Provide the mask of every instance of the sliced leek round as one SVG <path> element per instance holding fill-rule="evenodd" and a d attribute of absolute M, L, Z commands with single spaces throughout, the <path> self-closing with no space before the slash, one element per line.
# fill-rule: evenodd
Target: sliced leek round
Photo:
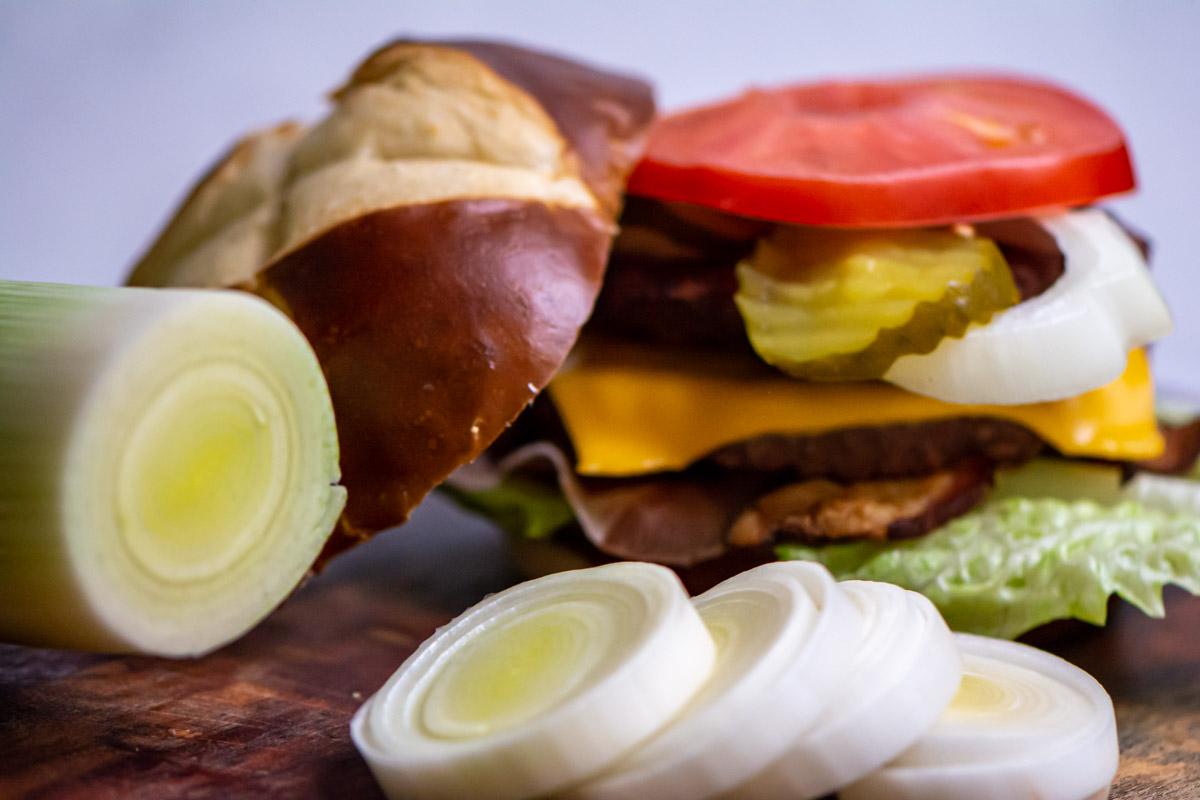
<path fill-rule="evenodd" d="M 715 660 L 715 645 L 677 577 L 663 566 L 624 562 L 543 577 L 490 596 L 458 617 L 422 645 L 357 713 L 351 723 L 352 738 L 387 796 L 399 799 L 488 797 L 497 800 L 552 794 L 609 766 L 669 722 L 708 678 Z"/>
<path fill-rule="evenodd" d="M 324 545 L 346 500 L 339 479 L 337 441 L 330 398 L 315 355 L 295 325 L 268 304 L 243 293 L 172 290 L 110 289 L 0 282 L 0 507 L 0 639 L 46 646 L 180 656 L 204 653 L 246 632 L 296 587 Z"/>
<path fill-rule="evenodd" d="M 1171 331 L 1171 318 L 1136 244 L 1111 217 L 1095 208 L 1042 218 L 1040 223 L 1054 236 L 1065 256 L 1065 273 L 1046 292 L 996 315 L 988 324 L 970 329 L 962 338 L 944 340 L 931 354 L 903 356 L 884 374 L 884 379 L 909 391 L 948 402 L 967 404 L 1024 404 L 1072 398 L 1115 380 L 1124 370 L 1130 350 L 1158 339 Z"/>
<path fill-rule="evenodd" d="M 846 581 L 840 584 L 865 620 L 848 661 L 839 669 L 840 681 L 827 696 L 819 718 L 767 768 L 729 794 L 741 800 L 759 800 L 819 798 L 876 770 L 906 749 L 932 726 L 956 692 L 963 671 L 956 641 L 932 603 L 920 594 L 880 582 Z"/>
<path fill-rule="evenodd" d="M 740 784 L 776 759 L 816 718 L 843 677 L 861 622 L 856 609 L 822 566 L 801 562 L 782 562 L 761 566 L 733 577 L 696 598 L 694 603 L 717 644 L 717 660 L 711 679 L 673 723 L 603 775 L 563 795 L 574 800 L 614 800 L 624 798 L 699 800 L 720 794 Z"/>
<path fill-rule="evenodd" d="M 1051 654 L 1014 642 L 957 634 L 965 672 L 957 694 L 930 731 L 885 767 L 838 793 L 843 800 L 1012 800 L 1017 797 L 1044 800 L 1081 800 L 1105 796 L 1118 765 L 1118 744 L 1113 705 L 1105 690 L 1087 673 Z"/>
<path fill-rule="evenodd" d="M 763 360 L 799 378 L 842 381 L 880 378 L 898 357 L 912 353 L 930 353 L 944 338 L 961 336 L 972 323 L 986 323 L 996 312 L 1016 304 L 1021 298 L 1003 255 L 992 240 L 942 230 L 851 231 L 778 225 L 737 268 L 739 288 L 735 298 L 751 344 Z"/>

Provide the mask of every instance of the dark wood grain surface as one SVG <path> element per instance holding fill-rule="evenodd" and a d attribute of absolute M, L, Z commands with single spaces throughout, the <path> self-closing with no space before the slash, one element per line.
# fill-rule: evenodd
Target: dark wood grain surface
<path fill-rule="evenodd" d="M 0 645 L 0 798 L 97 798 L 380 797 L 370 775 L 348 739 L 348 718 L 420 641 L 461 609 L 516 578 L 495 535 L 488 527 L 435 503 L 422 511 L 407 529 L 391 532 L 344 556 L 240 642 L 198 661 L 174 661 L 137 657 L 106 657 Z M 1171 591 L 1166 620 L 1149 620 L 1127 606 L 1116 606 L 1111 624 L 1103 631 L 1073 629 L 1054 648 L 1092 672 L 1115 697 L 1122 744 L 1121 769 L 1111 797 L 1121 800 L 1195 800 L 1200 797 L 1200 599 Z"/>

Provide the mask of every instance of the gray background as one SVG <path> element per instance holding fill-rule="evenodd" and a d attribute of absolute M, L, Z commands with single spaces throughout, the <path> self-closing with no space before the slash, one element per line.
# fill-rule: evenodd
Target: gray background
<path fill-rule="evenodd" d="M 310 120 L 320 112 L 323 97 L 365 52 L 395 35 L 489 35 L 537 44 L 641 73 L 656 82 L 661 105 L 669 108 L 714 97 L 759 82 L 952 66 L 1003 68 L 1045 75 L 1075 87 L 1103 104 L 1123 123 L 1133 147 L 1141 184 L 1139 194 L 1113 205 L 1155 240 L 1157 277 L 1176 314 L 1177 332 L 1157 350 L 1159 381 L 1170 389 L 1200 393 L 1200 316 L 1193 312 L 1200 290 L 1200 59 L 1200 3 L 1178 0 L 1044 2 L 679 2 L 344 2 L 0 2 L 0 277 L 115 284 L 200 170 L 240 132 L 290 117 Z"/>

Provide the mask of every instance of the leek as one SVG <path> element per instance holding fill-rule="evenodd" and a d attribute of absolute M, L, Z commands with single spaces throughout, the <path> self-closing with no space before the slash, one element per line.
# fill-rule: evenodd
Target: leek
<path fill-rule="evenodd" d="M 844 680 L 863 623 L 852 602 L 824 568 L 814 564 L 781 562 L 763 565 L 731 577 L 693 600 L 717 646 L 717 660 L 711 677 L 679 718 L 605 773 L 563 795 L 563 800 L 620 800 L 624 798 L 653 798 L 657 800 L 703 800 L 725 795 L 784 755 L 788 749 L 816 720 Z"/>
<path fill-rule="evenodd" d="M 689 602 L 677 578 L 660 566 L 630 561 L 550 575 L 512 587 L 477 604 L 427 640 L 353 716 L 351 737 L 388 798 L 411 800 L 558 798 L 565 800 L 636 798 L 813 798 L 837 789 L 844 800 L 1036 797 L 1059 800 L 1103 797 L 1117 768 L 1117 741 L 1112 702 L 1092 677 L 1056 657 L 1012 642 L 952 634 L 927 598 L 888 584 L 859 581 L 836 583 L 821 565 L 772 563 L 738 574 Z"/>
<path fill-rule="evenodd" d="M 247 631 L 293 590 L 318 555 L 344 505 L 332 404 L 315 355 L 297 328 L 268 304 L 244 293 L 82 287 L 0 281 L 0 639 L 32 645 L 177 656 L 202 654 Z"/>
<path fill-rule="evenodd" d="M 518 585 L 484 599 L 427 640 L 359 710 L 351 722 L 351 737 L 388 798 L 411 800 L 454 800 L 475 797 L 504 800 L 552 795 L 604 769 L 671 722 L 708 679 L 714 664 L 716 647 L 678 578 L 666 567 L 636 562 L 620 562 L 590 569 L 559 573 Z"/>
<path fill-rule="evenodd" d="M 1113 703 L 1101 685 L 1085 672 L 1055 656 L 1018 643 L 960 634 L 956 635 L 964 666 L 963 679 L 952 701 L 929 731 L 889 765 L 839 792 L 842 800 L 1010 800 L 1014 798 L 1038 798 L 1042 800 L 1080 800 L 1106 797 L 1118 767 L 1118 739 Z"/>
<path fill-rule="evenodd" d="M 955 639 L 930 601 L 922 595 L 885 583 L 847 580 L 839 585 L 862 614 L 863 622 L 850 656 L 839 668 L 840 683 L 825 695 L 821 717 L 771 765 L 729 794 L 743 800 L 772 800 L 783 797 L 800 800 L 822 797 L 869 774 L 900 754 L 930 729 L 952 699 L 962 678 L 962 662 Z"/>

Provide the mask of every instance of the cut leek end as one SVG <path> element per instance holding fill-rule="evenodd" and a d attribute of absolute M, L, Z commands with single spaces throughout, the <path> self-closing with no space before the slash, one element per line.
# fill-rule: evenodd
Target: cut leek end
<path fill-rule="evenodd" d="M 60 517 L 70 571 L 106 645 L 101 649 L 181 656 L 204 654 L 244 634 L 285 598 L 309 570 L 345 505 L 345 490 L 339 486 L 338 448 L 331 401 L 316 357 L 298 329 L 270 305 L 250 296 L 231 292 L 120 290 L 141 295 L 119 312 L 133 319 L 85 395 L 73 424 L 62 476 Z M 47 643 L 70 647 L 80 646 L 70 629 L 50 632 Z"/>

